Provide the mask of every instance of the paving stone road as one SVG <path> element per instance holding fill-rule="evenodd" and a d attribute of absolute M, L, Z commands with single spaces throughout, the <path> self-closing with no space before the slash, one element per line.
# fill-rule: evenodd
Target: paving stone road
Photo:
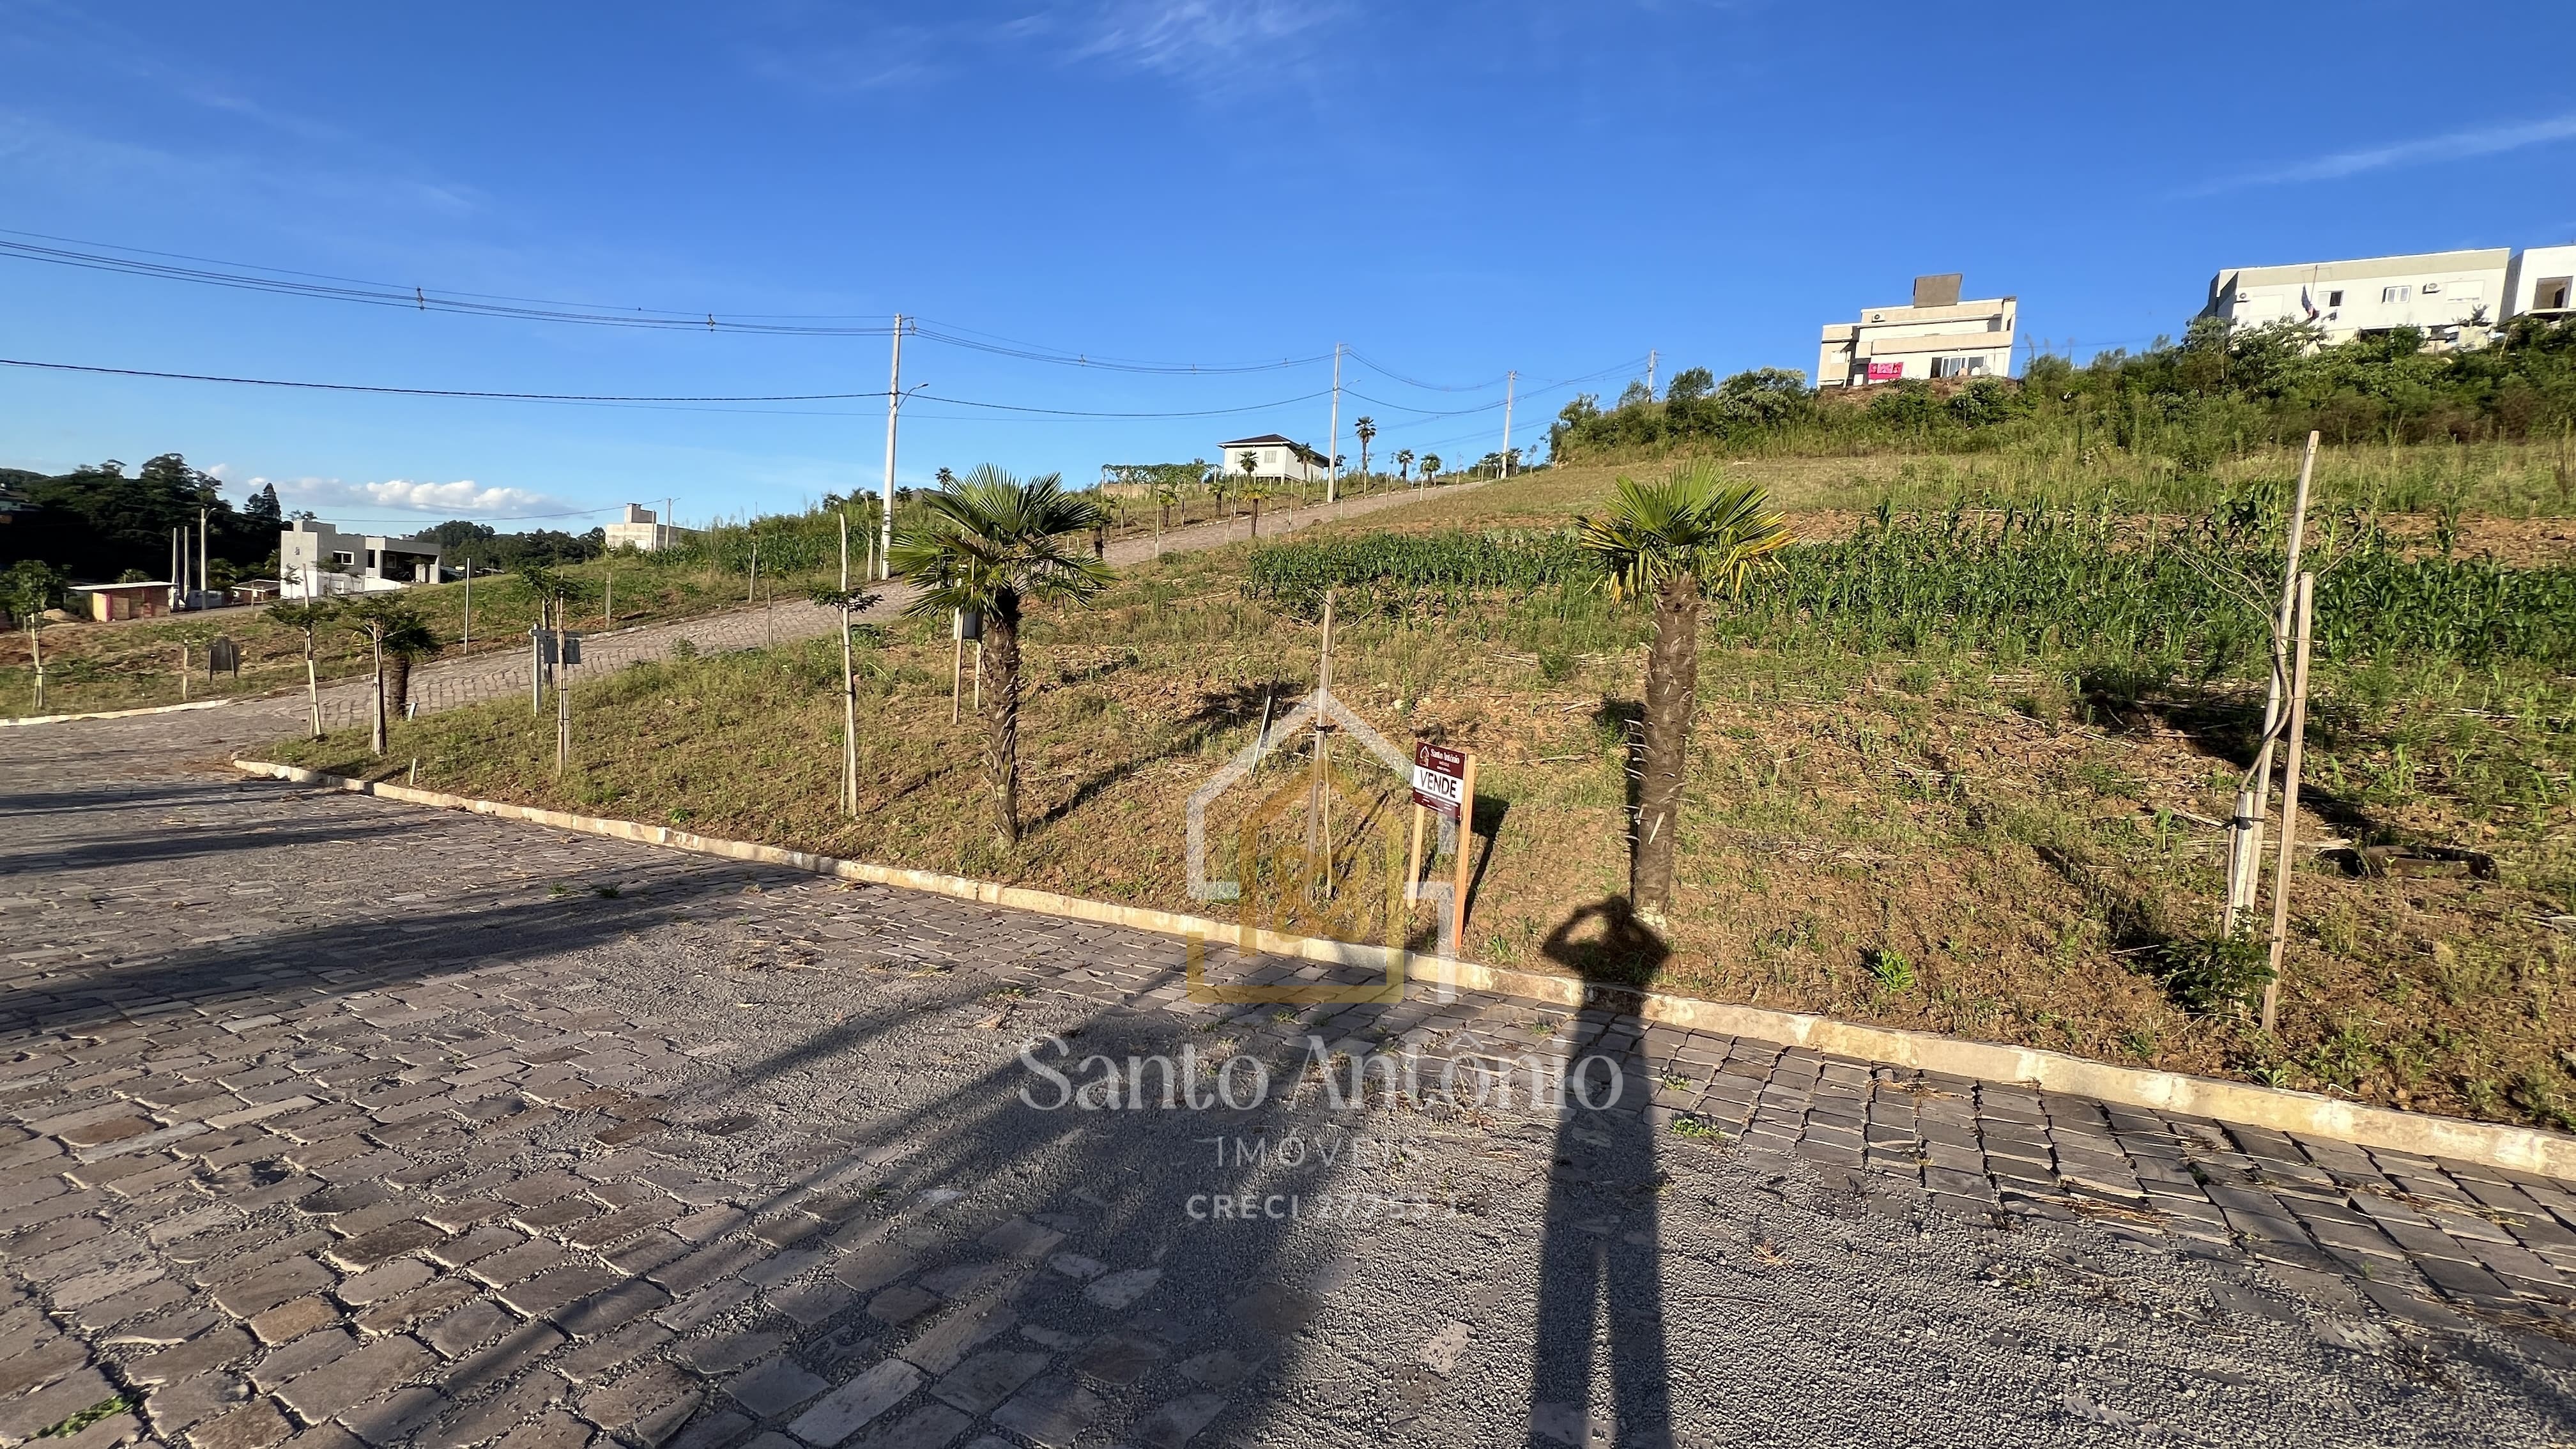
<path fill-rule="evenodd" d="M 1179 941 L 235 776 L 225 754 L 294 727 L 292 702 L 8 732 L 0 782 L 0 1443 L 107 1444 L 881 1446 L 1708 1444 L 2561 1443 L 2575 1428 L 2576 1197 L 2565 1184 L 1865 1064 L 1492 997 L 1299 1007 L 1192 1003 Z M 1580 1069 L 1564 1110 L 1443 1096 L 1443 1067 L 1458 1059 Z M 1216 954 L 1221 980 L 1313 983 L 1317 967 Z M 1371 1088 L 1366 1107 L 1339 1106 L 1300 1069 L 1318 1057 Z M 1387 1093 L 1410 1060 L 1420 1100 Z"/>

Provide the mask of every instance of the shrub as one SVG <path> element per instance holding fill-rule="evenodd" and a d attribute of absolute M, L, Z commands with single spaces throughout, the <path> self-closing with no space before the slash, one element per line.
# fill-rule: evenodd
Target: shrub
<path fill-rule="evenodd" d="M 2263 988 L 2272 980 L 2268 943 L 2246 928 L 2233 934 L 2186 937 L 2164 944 L 2155 955 L 2167 990 L 2177 1003 L 2194 1012 L 2249 1011 L 2259 1001 Z"/>

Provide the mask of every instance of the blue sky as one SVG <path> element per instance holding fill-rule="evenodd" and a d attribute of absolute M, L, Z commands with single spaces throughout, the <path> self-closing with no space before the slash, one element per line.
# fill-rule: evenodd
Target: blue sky
<path fill-rule="evenodd" d="M 1576 389 L 1615 394 L 1655 348 L 1662 368 L 1812 367 L 1818 325 L 1904 296 L 1915 272 L 1963 270 L 1971 295 L 2018 294 L 2025 333 L 2086 354 L 2181 329 L 2219 267 L 2576 237 L 2576 26 L 2564 4 L 2276 5 L 1345 4 L 1150 0 L 914 6 L 92 5 L 0 0 L 0 228 L 441 292 L 884 326 L 893 314 L 1078 355 L 1225 366 L 1319 357 L 1343 341 L 1386 371 L 1348 364 L 1342 423 L 1372 413 L 1380 442 L 1468 461 L 1499 442 L 1502 373 L 1522 375 L 1515 439 L 1529 439 Z M 342 521 L 514 517 L 580 529 L 620 502 L 676 496 L 683 519 L 779 507 L 881 478 L 882 401 L 654 409 L 324 394 L 0 368 L 0 465 L 53 469 L 172 450 Z M 335 303 L 0 259 L 0 357 L 112 367 L 451 389 L 688 396 L 882 391 L 887 339 L 598 328 Z M 915 399 L 903 415 L 901 479 L 986 461 L 1088 481 L 1103 462 L 1213 457 L 1221 439 L 1270 431 L 1326 441 L 1328 364 L 1198 377 L 1058 365 L 912 338 L 903 379 L 943 398 L 1100 414 L 1245 410 L 1201 418 L 1069 418 Z"/>

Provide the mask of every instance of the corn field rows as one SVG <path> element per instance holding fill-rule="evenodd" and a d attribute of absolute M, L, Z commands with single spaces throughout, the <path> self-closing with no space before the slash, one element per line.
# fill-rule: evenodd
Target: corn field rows
<path fill-rule="evenodd" d="M 2008 649 L 2053 648 L 2190 663 L 2214 672 L 2263 656 L 2267 599 L 2278 586 L 2284 551 L 2278 510 L 2264 497 L 2246 497 L 2142 534 L 2130 515 L 2037 507 L 1987 514 L 1882 512 L 1850 539 L 1793 545 L 1735 601 L 1714 601 L 1706 617 L 1718 636 L 1759 645 L 1809 639 L 1856 650 L 1915 649 L 1937 640 Z M 2576 567 L 2508 568 L 2483 559 L 2405 558 L 2367 518 L 2312 519 L 2304 566 L 2320 571 L 2317 653 L 2343 663 L 2439 658 L 2472 665 L 2576 660 Z M 1356 536 L 1256 549 L 1243 590 L 1253 601 L 1312 618 L 1326 589 L 1337 590 L 1341 607 L 1396 615 L 1458 607 L 1479 594 L 1589 589 L 1599 577 L 1568 531 Z"/>

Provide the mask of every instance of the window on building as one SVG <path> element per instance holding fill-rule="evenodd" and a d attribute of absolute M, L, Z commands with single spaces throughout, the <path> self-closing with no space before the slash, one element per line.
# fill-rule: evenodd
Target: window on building
<path fill-rule="evenodd" d="M 367 550 L 367 567 L 372 568 L 378 567 L 379 557 L 377 550 Z"/>
<path fill-rule="evenodd" d="M 1933 359 L 1932 374 L 1935 378 L 1946 378 L 1959 376 L 1967 372 L 1970 359 L 1957 357 L 1942 357 Z"/>
<path fill-rule="evenodd" d="M 2570 307 L 2571 291 L 2576 291 L 2576 277 L 2541 278 L 2535 285 L 2533 304 L 2534 310 L 2564 310 Z"/>
<path fill-rule="evenodd" d="M 2327 293 L 2327 307 L 2336 308 L 2344 304 L 2344 292 L 2340 290 L 2332 290 Z"/>
<path fill-rule="evenodd" d="M 355 563 L 355 556 L 352 552 L 342 551 L 335 551 L 332 556 L 335 563 L 344 566 Z"/>
<path fill-rule="evenodd" d="M 2403 285 L 2391 285 L 2383 288 L 2382 299 L 2383 303 L 2402 303 L 2408 300 L 2410 295 L 2410 287 Z"/>

